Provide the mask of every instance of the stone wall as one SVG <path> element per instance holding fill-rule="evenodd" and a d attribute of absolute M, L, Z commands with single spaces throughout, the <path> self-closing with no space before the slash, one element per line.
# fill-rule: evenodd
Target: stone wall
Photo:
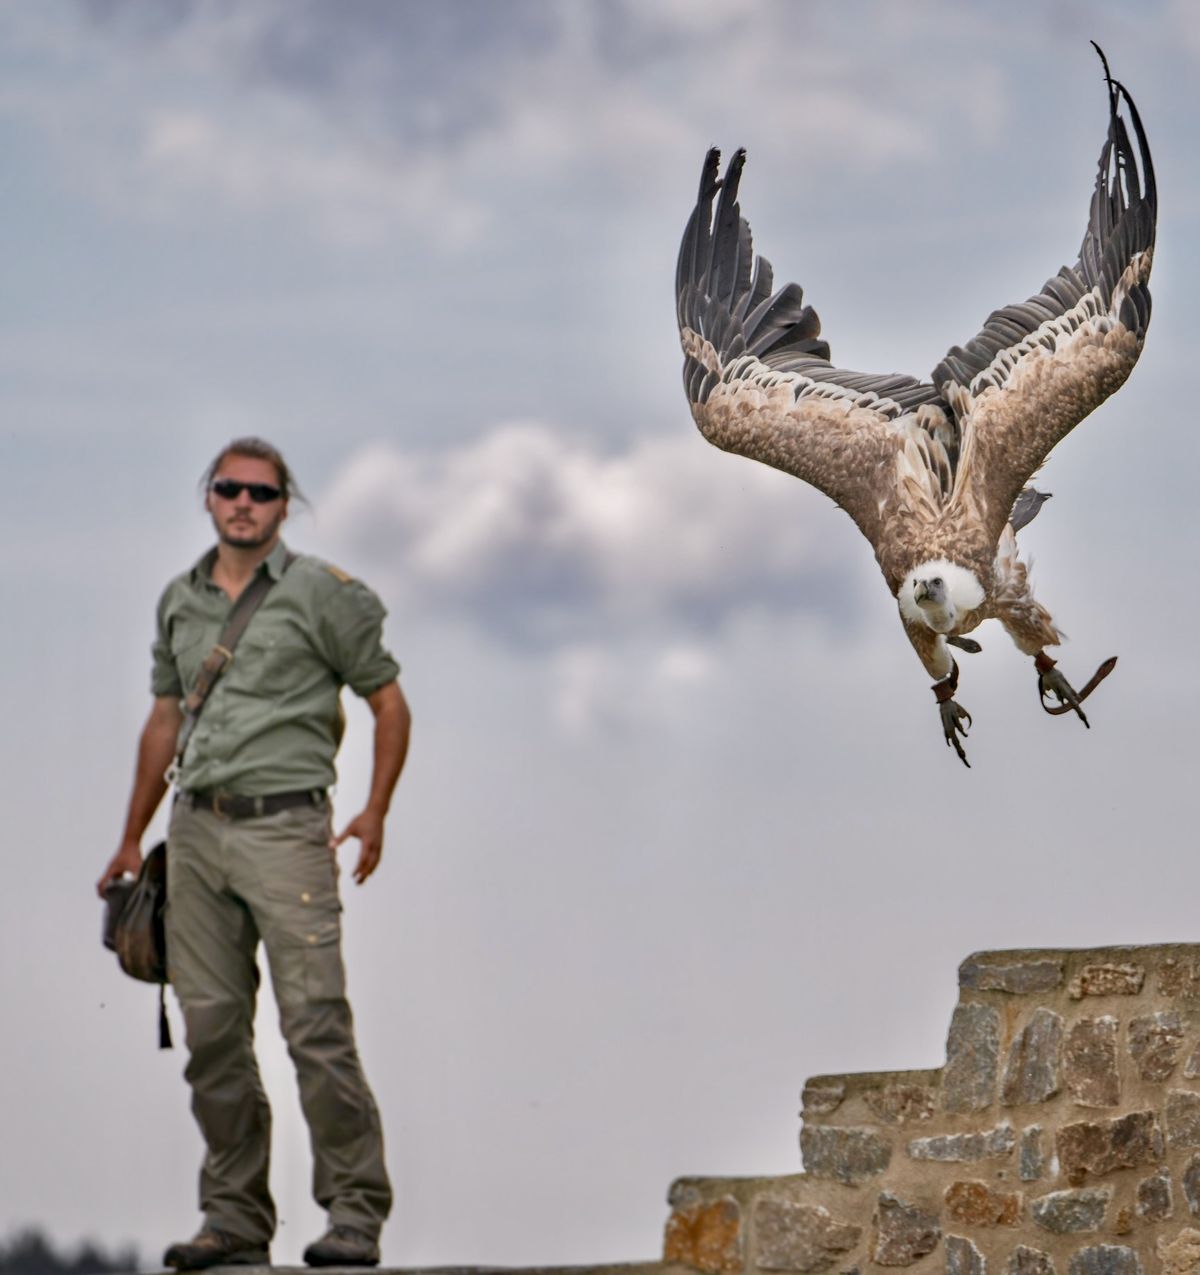
<path fill-rule="evenodd" d="M 683 1178 L 671 1187 L 663 1259 L 715 1275 L 788 1272 L 868 1275 L 889 1268 L 911 1268 L 912 1275 L 1161 1275 L 1200 1272 L 1200 944 L 1088 950 L 976 953 L 959 967 L 960 996 L 949 1026 L 945 1065 L 938 1070 L 819 1076 L 804 1085 L 800 1145 L 805 1173 L 780 1178 Z"/>

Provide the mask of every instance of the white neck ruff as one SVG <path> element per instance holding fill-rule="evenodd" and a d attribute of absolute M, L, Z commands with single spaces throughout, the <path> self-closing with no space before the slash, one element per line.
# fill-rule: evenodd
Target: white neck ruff
<path fill-rule="evenodd" d="M 959 615 L 975 609 L 982 604 L 985 595 L 983 587 L 973 572 L 943 558 L 937 558 L 923 563 L 909 572 L 899 591 L 898 601 L 902 617 L 911 623 L 929 625 L 929 618 L 914 600 L 914 586 L 917 581 L 940 577 L 945 581 L 950 601 Z"/>

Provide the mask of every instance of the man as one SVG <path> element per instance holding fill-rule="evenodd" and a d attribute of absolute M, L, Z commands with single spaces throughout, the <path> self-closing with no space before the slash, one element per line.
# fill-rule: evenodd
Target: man
<path fill-rule="evenodd" d="M 369 589 L 316 559 L 289 554 L 279 535 L 295 485 L 281 454 L 261 439 L 238 439 L 221 452 L 207 472 L 205 504 L 217 533 L 217 545 L 167 587 L 159 603 L 152 678 L 154 702 L 140 739 L 124 834 L 97 887 L 140 868 L 140 840 L 165 793 L 184 715 L 180 704 L 221 633 L 234 603 L 255 576 L 266 572 L 273 581 L 199 715 L 182 758 L 168 836 L 167 965 L 186 1025 L 192 1108 L 208 1147 L 199 1182 L 204 1225 L 192 1240 L 171 1245 L 163 1261 L 183 1271 L 223 1264 L 267 1264 L 276 1217 L 268 1185 L 270 1115 L 252 1047 L 258 943 L 263 942 L 312 1140 L 314 1197 L 329 1214 L 329 1230 L 303 1254 L 311 1266 L 378 1264 L 378 1236 L 391 1204 L 379 1117 L 358 1060 L 341 956 L 336 847 L 351 836 L 361 843 L 353 878 L 362 885 L 381 861 L 384 819 L 407 752 L 411 716 L 397 680 L 398 665 L 380 643 L 384 608 Z M 339 693 L 344 683 L 366 700 L 374 716 L 374 763 L 367 805 L 334 837 L 328 798 L 342 723 Z"/>

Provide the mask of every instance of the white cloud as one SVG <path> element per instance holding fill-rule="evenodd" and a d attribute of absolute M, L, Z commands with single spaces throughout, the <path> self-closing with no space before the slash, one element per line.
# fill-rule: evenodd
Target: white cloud
<path fill-rule="evenodd" d="M 694 435 L 643 440 L 620 452 L 603 452 L 532 423 L 500 426 L 464 447 L 424 453 L 381 444 L 352 456 L 320 502 L 321 529 L 411 614 L 454 615 L 482 631 L 522 647 L 558 647 L 566 651 L 571 681 L 582 686 L 597 675 L 593 656 L 579 653 L 598 638 L 654 639 L 668 682 L 704 676 L 704 640 L 738 615 L 763 611 L 781 615 L 805 611 L 840 619 L 855 603 L 859 577 L 828 546 L 834 511 L 822 498 L 790 477 L 718 452 Z"/>
<path fill-rule="evenodd" d="M 524 5 L 512 11 L 513 24 L 487 24 L 463 41 L 461 9 L 434 15 L 414 6 L 402 23 L 393 8 L 359 9 L 353 21 L 331 23 L 325 6 L 213 4 L 180 9 L 170 23 L 143 22 L 138 5 L 85 6 L 92 22 L 32 24 L 41 60 L 62 72 L 50 96 L 18 107 L 48 133 L 76 177 L 135 216 L 251 215 L 285 217 L 288 225 L 343 245 L 376 245 L 413 228 L 440 248 L 455 248 L 496 230 L 520 191 L 527 216 L 546 215 L 587 193 L 644 187 L 648 168 L 712 143 L 753 142 L 771 164 L 794 165 L 799 136 L 806 166 L 841 162 L 861 181 L 935 163 L 949 126 L 985 135 L 1003 113 L 1004 90 L 996 77 L 951 65 L 933 79 L 904 76 L 892 46 L 908 34 L 893 28 L 886 41 L 867 22 L 854 58 L 833 56 L 791 5 L 774 3 L 682 5 L 674 1 L 644 11 Z M 403 32 L 411 38 L 384 59 L 379 47 Z M 24 74 L 14 66 L 9 99 L 18 103 Z"/>
<path fill-rule="evenodd" d="M 480 205 L 458 197 L 446 186 L 443 167 L 417 155 L 400 162 L 392 155 L 372 159 L 345 146 L 327 126 L 287 103 L 274 102 L 269 110 L 259 110 L 249 130 L 236 121 L 193 109 L 153 111 L 146 121 L 141 150 L 142 175 L 161 198 L 181 207 L 200 197 L 236 211 L 276 214 L 285 209 L 301 210 L 332 240 L 346 244 L 376 244 L 402 227 L 421 226 L 432 240 L 451 249 L 476 238 L 486 222 Z"/>
<path fill-rule="evenodd" d="M 400 627 L 454 625 L 537 672 L 530 688 L 548 719 L 569 737 L 624 732 L 652 721 L 668 721 L 729 662 L 744 625 L 766 625 L 788 646 L 799 629 L 853 638 L 864 589 L 882 588 L 859 534 L 818 493 L 786 475 L 715 450 L 694 434 L 642 440 L 622 451 L 603 451 L 536 424 L 508 424 L 458 448 L 422 452 L 379 443 L 352 456 L 317 503 L 321 544 L 380 589 Z"/>
<path fill-rule="evenodd" d="M 782 201 L 835 171 L 848 203 L 886 208 L 889 182 L 938 181 L 934 168 L 1029 137 L 1012 131 L 1018 103 L 1026 93 L 1012 61 L 963 57 L 962 48 L 987 49 L 1013 37 L 998 10 L 931 5 L 924 23 L 886 3 L 864 4 L 849 44 L 842 19 L 784 0 L 595 7 L 513 2 L 499 18 L 476 18 L 467 29 L 466 6 L 357 6 L 345 16 L 304 0 L 241 5 L 215 2 L 173 9 L 171 21 L 147 20 L 138 3 L 85 4 L 91 22 L 61 16 L 0 20 L 0 33 L 58 72 L 51 92 L 25 89 L 34 82 L 14 58 L 0 100 L 45 131 L 77 181 L 135 217 L 169 214 L 180 220 L 215 212 L 285 219 L 288 227 L 334 243 L 374 247 L 408 231 L 444 250 L 505 237 L 506 221 L 573 217 L 579 202 L 639 192 L 639 206 L 616 206 L 610 215 L 644 225 L 655 171 L 710 144 L 750 145 Z M 1195 43 L 1190 8 L 1169 2 L 1170 27 Z M 1031 23 L 1020 37 L 1075 42 L 1045 18 L 1045 30 Z"/>
<path fill-rule="evenodd" d="M 697 692 L 712 691 L 719 669 L 727 664 L 738 639 L 734 633 L 714 633 L 685 640 L 646 642 L 625 634 L 604 633 L 604 642 L 580 641 L 566 644 L 553 652 L 545 669 L 544 693 L 548 717 L 554 726 L 575 740 L 597 735 L 621 735 L 653 722 L 662 727 L 695 707 Z"/>
<path fill-rule="evenodd" d="M 916 686 L 924 676 L 908 647 L 868 546 L 851 523 L 815 490 L 791 477 L 712 448 L 693 432 L 645 438 L 621 448 L 597 446 L 543 424 L 500 425 L 464 445 L 424 450 L 379 442 L 354 453 L 316 500 L 320 548 L 374 584 L 388 601 L 399 634 L 421 628 L 455 627 L 527 676 L 525 711 L 539 711 L 569 736 L 624 735 L 649 723 L 678 720 L 682 703 L 706 697 L 755 644 L 778 660 L 787 652 L 842 652 L 871 641 L 901 652 Z M 1062 657 L 1081 681 L 1099 658 L 1137 644 L 1107 613 L 1091 614 L 1102 595 L 1085 569 L 1092 552 L 1071 544 L 1071 530 L 1088 512 L 1077 496 L 1068 504 L 1054 503 L 1029 534 L 1039 594 L 1076 640 Z M 999 628 L 982 637 L 991 659 L 972 662 L 972 683 L 1016 657 Z"/>

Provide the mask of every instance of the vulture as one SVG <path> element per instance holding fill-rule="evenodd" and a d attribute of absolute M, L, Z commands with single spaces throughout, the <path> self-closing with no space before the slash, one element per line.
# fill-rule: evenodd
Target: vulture
<path fill-rule="evenodd" d="M 1108 124 L 1078 260 L 1051 278 L 1028 300 L 996 310 L 966 346 L 953 346 L 927 379 L 849 371 L 834 364 L 816 314 L 794 282 L 775 290 L 770 262 L 756 254 L 737 199 L 746 153 L 738 149 L 720 178 L 720 152 L 710 149 L 677 260 L 676 295 L 685 389 L 696 425 L 709 443 L 795 475 L 816 487 L 847 512 L 871 544 L 916 654 L 932 681 L 945 741 L 969 767 L 963 745 L 972 718 L 956 700 L 960 669 L 949 648 L 978 653 L 979 644 L 967 636 L 985 619 L 998 619 L 1021 652 L 1033 658 L 1043 708 L 1052 714 L 1074 713 L 1088 726 L 1082 703 L 1116 662 L 1108 659 L 1081 690 L 1072 686 L 1046 651 L 1063 639 L 1048 610 L 1035 599 L 1015 538 L 1047 497 L 1028 485 L 1055 445 L 1126 380 L 1141 352 L 1152 308 L 1148 288 L 1156 225 L 1156 186 L 1148 144 L 1136 107 L 1098 47 L 1107 92 Z"/>

